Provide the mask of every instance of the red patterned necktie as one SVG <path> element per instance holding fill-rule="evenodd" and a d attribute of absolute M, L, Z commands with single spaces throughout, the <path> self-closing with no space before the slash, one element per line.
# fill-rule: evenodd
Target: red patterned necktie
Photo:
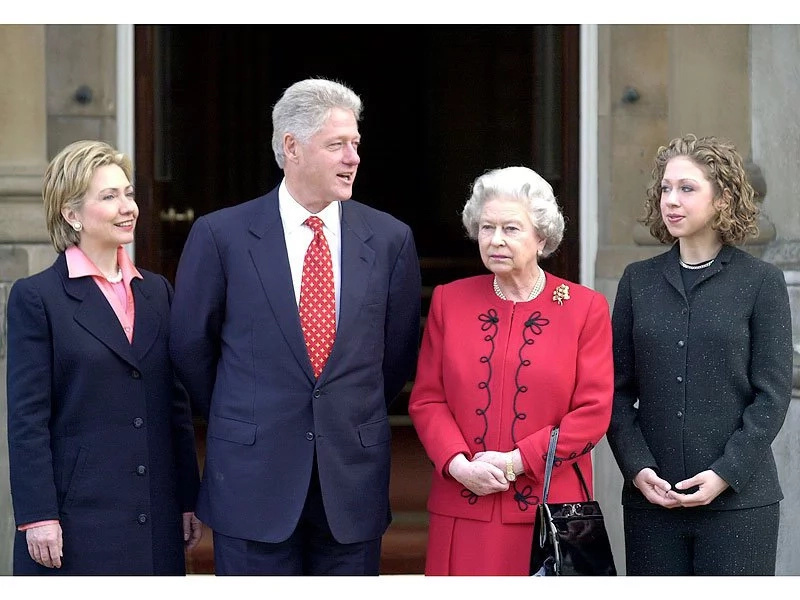
<path fill-rule="evenodd" d="M 311 216 L 303 223 L 313 230 L 314 236 L 307 249 L 304 261 L 299 306 L 299 313 L 306 346 L 315 376 L 318 378 L 325 365 L 334 342 L 336 329 L 335 316 L 335 297 L 331 253 L 323 231 L 323 222 L 319 217 Z"/>

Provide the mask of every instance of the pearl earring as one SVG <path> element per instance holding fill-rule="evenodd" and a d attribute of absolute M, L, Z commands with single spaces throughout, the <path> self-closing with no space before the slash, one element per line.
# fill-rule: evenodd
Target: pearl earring
<path fill-rule="evenodd" d="M 80 232 L 82 229 L 82 223 L 78 222 L 76 222 L 72 224 L 73 229 L 77 232 Z"/>

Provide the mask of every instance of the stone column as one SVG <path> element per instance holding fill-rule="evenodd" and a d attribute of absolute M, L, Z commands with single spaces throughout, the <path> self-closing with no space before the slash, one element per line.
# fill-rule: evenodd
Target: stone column
<path fill-rule="evenodd" d="M 41 177 L 47 162 L 46 144 L 45 45 L 45 27 L 41 25 L 0 25 L 0 315 L 0 376 L 5 383 L 6 365 L 6 301 L 10 287 L 14 280 L 39 270 L 51 262 L 54 254 L 50 246 L 45 226 L 41 198 Z M 4 383 L 0 390 L 0 575 L 10 574 L 14 526 L 8 479 L 8 458 L 6 412 L 6 389 Z"/>
<path fill-rule="evenodd" d="M 764 212 L 776 226 L 776 238 L 764 251 L 763 258 L 783 268 L 789 290 L 792 319 L 793 343 L 795 349 L 793 395 L 786 421 L 773 445 L 784 498 L 781 504 L 778 556 L 776 571 L 778 575 L 800 575 L 800 519 L 795 508 L 800 502 L 800 479 L 797 468 L 797 452 L 800 447 L 800 216 L 796 182 L 800 152 L 800 117 L 796 109 L 800 91 L 800 25 L 752 25 L 750 50 L 752 109 L 752 144 L 754 160 L 761 166 L 769 192 L 763 204 Z"/>

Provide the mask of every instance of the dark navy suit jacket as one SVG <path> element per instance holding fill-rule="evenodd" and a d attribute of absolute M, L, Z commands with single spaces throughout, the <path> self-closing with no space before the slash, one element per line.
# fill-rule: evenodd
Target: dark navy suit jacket
<path fill-rule="evenodd" d="M 388 496 L 391 438 L 387 407 L 413 372 L 418 349 L 420 313 L 420 270 L 414 240 L 409 227 L 389 215 L 352 200 L 341 203 L 341 298 L 336 340 L 323 373 L 315 380 L 302 334 L 275 188 L 263 197 L 201 217 L 192 227 L 178 267 L 172 317 L 171 356 L 197 412 L 208 420 L 206 454 L 197 513 L 213 530 L 228 536 L 274 543 L 286 540 L 296 527 L 307 495 L 315 452 L 325 512 L 333 535 L 342 544 L 380 538 L 391 520 Z"/>
<path fill-rule="evenodd" d="M 199 482 L 194 436 L 188 399 L 174 377 L 168 355 L 169 308 L 173 288 L 165 278 L 139 268 L 143 278 L 131 280 L 135 304 L 134 341 L 130 344 L 112 308 L 91 277 L 69 279 L 65 256 L 61 254 L 50 268 L 15 283 L 8 299 L 8 432 L 11 489 L 16 525 L 54 519 L 62 521 L 64 558 L 62 569 L 49 569 L 36 564 L 28 554 L 24 531 L 16 534 L 13 571 L 17 574 L 183 574 L 184 564 L 181 512 L 193 510 Z"/>

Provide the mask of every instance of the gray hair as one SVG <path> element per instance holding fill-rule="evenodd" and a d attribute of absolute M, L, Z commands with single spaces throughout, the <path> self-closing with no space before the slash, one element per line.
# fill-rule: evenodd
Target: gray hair
<path fill-rule="evenodd" d="M 488 171 L 477 178 L 472 185 L 472 192 L 462 211 L 462 220 L 468 235 L 473 240 L 477 239 L 480 216 L 486 202 L 501 195 L 518 199 L 525 207 L 538 236 L 546 241 L 541 256 L 546 257 L 553 253 L 562 241 L 565 225 L 563 216 L 554 196 L 551 185 L 534 171 L 526 167 L 515 166 Z"/>
<path fill-rule="evenodd" d="M 281 97 L 273 107 L 272 116 L 273 127 L 272 146 L 276 161 L 281 170 L 285 164 L 285 156 L 283 148 L 283 139 L 286 134 L 291 134 L 303 144 L 307 143 L 313 135 L 321 129 L 332 109 L 339 108 L 352 111 L 357 122 L 361 118 L 362 100 L 353 90 L 338 82 L 320 78 L 298 81 L 286 89 Z"/>

